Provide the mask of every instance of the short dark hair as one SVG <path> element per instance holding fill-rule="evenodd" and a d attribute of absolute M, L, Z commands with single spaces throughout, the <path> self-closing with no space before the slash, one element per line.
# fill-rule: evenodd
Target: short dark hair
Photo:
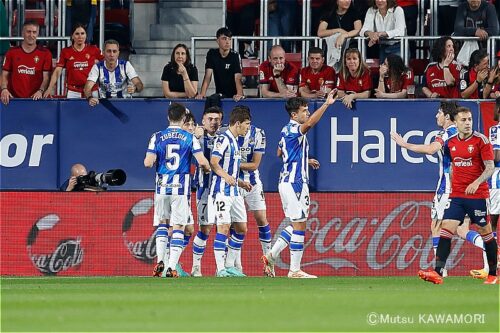
<path fill-rule="evenodd" d="M 451 101 L 445 100 L 447 101 L 442 101 L 441 100 L 439 109 L 443 112 L 444 115 L 448 115 L 451 121 L 454 121 L 454 119 L 458 112 L 457 113 L 457 108 L 459 107 L 458 103 L 455 101 Z"/>
<path fill-rule="evenodd" d="M 241 105 L 236 105 L 231 112 L 230 116 L 229 125 L 233 125 L 237 122 L 241 122 L 241 123 L 247 120 L 251 120 L 250 110 L 247 106 Z"/>
<path fill-rule="evenodd" d="M 232 32 L 227 27 L 223 27 L 219 29 L 218 29 L 216 33 L 216 38 L 218 38 L 223 35 L 228 37 L 232 37 Z"/>
<path fill-rule="evenodd" d="M 186 117 L 186 110 L 185 106 L 179 103 L 171 103 L 168 110 L 168 117 L 169 121 L 179 122 L 179 121 L 183 120 L 184 117 Z"/>
<path fill-rule="evenodd" d="M 196 120 L 194 116 L 191 112 L 186 112 L 185 116 L 184 123 L 189 123 L 187 122 L 193 121 L 196 125 Z"/>
<path fill-rule="evenodd" d="M 307 106 L 308 104 L 308 100 L 302 97 L 294 97 L 290 98 L 286 101 L 285 108 L 291 118 L 293 112 L 298 112 L 299 108 L 302 106 Z"/>
<path fill-rule="evenodd" d="M 458 106 L 456 110 L 458 112 L 456 113 L 458 116 L 458 113 L 463 112 L 465 112 L 472 113 L 471 109 L 463 106 Z"/>
<path fill-rule="evenodd" d="M 33 20 L 27 20 L 25 21 L 24 22 L 22 28 L 23 28 L 29 25 L 36 26 L 39 30 L 40 26 L 39 23 L 37 21 Z"/>
<path fill-rule="evenodd" d="M 223 117 L 223 110 L 218 106 L 213 106 L 204 110 L 203 115 L 203 116 L 209 113 L 217 113 L 221 115 L 221 120 Z"/>
<path fill-rule="evenodd" d="M 322 57 L 324 57 L 324 53 L 322 49 L 318 47 L 311 47 L 308 52 L 308 56 L 310 56 L 312 54 L 321 54 Z"/>
<path fill-rule="evenodd" d="M 106 46 L 109 45 L 117 45 L 118 48 L 120 48 L 120 45 L 118 41 L 114 39 L 109 39 L 104 42 L 104 47 L 102 48 L 106 49 Z"/>

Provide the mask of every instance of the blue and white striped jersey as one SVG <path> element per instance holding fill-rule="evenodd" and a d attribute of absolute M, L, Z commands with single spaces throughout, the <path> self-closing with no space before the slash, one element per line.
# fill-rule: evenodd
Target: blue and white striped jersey
<path fill-rule="evenodd" d="M 451 193 L 451 181 L 450 177 L 451 165 L 450 155 L 445 153 L 444 149 L 448 149 L 446 143 L 449 139 L 457 135 L 457 129 L 455 125 L 452 125 L 447 128 L 442 130 L 435 136 L 434 141 L 439 142 L 442 147 L 438 152 L 439 174 L 439 178 L 436 189 L 436 194 L 438 195 Z"/>
<path fill-rule="evenodd" d="M 194 183 L 198 190 L 208 189 L 210 180 L 210 174 L 205 172 L 199 167 L 196 162 L 196 169 L 194 177 Z M 200 142 L 201 148 L 206 159 L 207 159 L 209 162 L 214 142 L 217 136 L 215 135 L 213 136 L 205 132 Z"/>
<path fill-rule="evenodd" d="M 239 176 L 239 172 L 241 160 L 240 148 L 237 140 L 229 130 L 229 129 L 222 134 L 221 134 L 215 139 L 212 154 L 221 158 L 219 164 L 228 174 L 237 180 Z M 237 183 L 235 187 L 227 184 L 225 180 L 213 172 L 211 173 L 210 194 L 214 198 L 217 193 L 221 193 L 226 196 L 239 196 Z"/>
<path fill-rule="evenodd" d="M 281 138 L 278 145 L 282 153 L 282 157 L 283 165 L 280 174 L 279 183 L 308 183 L 309 178 L 308 169 L 309 147 L 306 135 L 300 132 L 300 124 L 294 120 L 290 120 L 288 124 L 284 126 L 281 132 Z"/>
<path fill-rule="evenodd" d="M 238 137 L 238 142 L 240 147 L 241 155 L 241 162 L 244 163 L 251 162 L 255 153 L 260 154 L 264 154 L 266 146 L 266 139 L 264 130 L 251 125 L 246 135 L 243 138 L 242 136 Z M 241 180 L 249 182 L 252 186 L 261 183 L 258 169 L 253 171 L 241 170 L 240 174 L 239 176 Z"/>
<path fill-rule="evenodd" d="M 500 124 L 498 124 L 489 128 L 489 139 L 492 145 L 494 153 L 498 150 L 500 150 L 500 140 L 498 136 L 500 132 Z M 500 162 L 495 162 L 495 168 L 494 172 L 492 176 L 488 181 L 489 187 L 491 189 L 500 189 Z"/>
<path fill-rule="evenodd" d="M 190 133 L 177 126 L 169 126 L 167 129 L 153 134 L 150 140 L 147 151 L 156 155 L 156 194 L 181 195 L 190 195 L 190 166 L 193 154 L 201 152 L 201 147 L 199 141 Z"/>

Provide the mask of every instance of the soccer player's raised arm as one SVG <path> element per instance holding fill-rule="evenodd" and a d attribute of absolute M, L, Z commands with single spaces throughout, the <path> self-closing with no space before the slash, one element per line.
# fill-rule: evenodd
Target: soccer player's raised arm
<path fill-rule="evenodd" d="M 401 135 L 395 132 L 390 132 L 391 139 L 397 143 L 401 147 L 417 153 L 432 155 L 439 151 L 442 147 L 441 143 L 435 141 L 429 144 L 414 144 L 406 142 L 401 136 Z"/>
<path fill-rule="evenodd" d="M 302 134 L 306 134 L 309 130 L 317 124 L 329 106 L 333 104 L 336 100 L 337 98 L 336 94 L 338 90 L 334 89 L 328 93 L 327 97 L 325 101 L 320 108 L 317 109 L 309 118 L 306 122 L 300 125 L 300 131 Z"/>

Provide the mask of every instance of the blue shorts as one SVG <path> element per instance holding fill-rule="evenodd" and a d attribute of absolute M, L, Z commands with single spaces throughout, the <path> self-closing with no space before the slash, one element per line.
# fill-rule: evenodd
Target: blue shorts
<path fill-rule="evenodd" d="M 482 227 L 486 226 L 489 222 L 489 218 L 488 199 L 476 199 L 454 198 L 450 198 L 448 206 L 444 212 L 443 220 L 456 220 L 460 222 L 459 225 L 463 223 L 465 215 L 468 215 L 472 223 L 474 223 Z"/>

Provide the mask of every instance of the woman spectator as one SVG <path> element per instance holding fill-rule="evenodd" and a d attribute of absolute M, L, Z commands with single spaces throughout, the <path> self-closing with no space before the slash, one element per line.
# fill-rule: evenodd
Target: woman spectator
<path fill-rule="evenodd" d="M 375 96 L 378 98 L 388 98 L 399 99 L 406 98 L 408 86 L 414 85 L 414 79 L 413 72 L 405 66 L 401 57 L 394 54 L 389 54 L 382 65 L 380 67 L 379 72 L 380 74 L 378 87 L 375 91 Z"/>
<path fill-rule="evenodd" d="M 358 98 L 369 98 L 371 93 L 372 86 L 372 82 L 368 66 L 361 60 L 361 55 L 358 49 L 352 48 L 348 48 L 345 53 L 344 58 L 339 75 L 338 96 L 341 98 L 344 105 L 349 108 L 353 108 L 353 102 Z"/>
<path fill-rule="evenodd" d="M 462 99 L 471 99 L 488 98 L 488 93 L 485 89 L 489 72 L 489 63 L 488 54 L 485 49 L 480 49 L 472 52 L 471 57 L 470 55 L 468 70 L 464 71 L 461 71 L 459 88 Z"/>
<path fill-rule="evenodd" d="M 48 87 L 43 96 L 45 98 L 51 96 L 63 69 L 66 69 L 66 78 L 67 98 L 84 98 L 83 91 L 89 73 L 94 64 L 104 59 L 100 49 L 93 45 L 86 44 L 87 33 L 84 25 L 80 23 L 76 23 L 73 27 L 71 35 L 72 42 L 72 46 L 63 48 L 59 60 L 53 73 Z"/>
<path fill-rule="evenodd" d="M 406 35 L 406 26 L 404 13 L 402 8 L 396 5 L 396 0 L 372 0 L 373 4 L 371 8 L 369 8 L 366 14 L 363 26 L 360 32 L 360 36 L 368 37 L 368 46 L 370 47 L 379 44 L 379 59 L 380 63 L 383 63 L 387 55 L 392 53 L 400 55 L 400 42 L 392 38 Z"/>
<path fill-rule="evenodd" d="M 191 62 L 190 52 L 185 44 L 177 44 L 174 49 L 171 56 L 171 61 L 164 67 L 162 77 L 161 77 L 164 96 L 168 98 L 193 98 L 197 95 L 198 79 L 198 74 L 197 69 Z"/>
<path fill-rule="evenodd" d="M 333 2 L 333 7 L 331 11 L 320 19 L 320 21 L 317 32 L 318 37 L 327 37 L 338 33 L 340 34 L 335 42 L 335 46 L 339 48 L 343 45 L 344 41 L 348 38 L 356 37 L 361 29 L 362 25 L 361 17 L 357 11 L 351 5 L 352 0 L 337 0 Z M 352 47 L 356 47 L 357 41 L 352 40 L 349 46 Z"/>
<path fill-rule="evenodd" d="M 459 98 L 460 96 L 457 85 L 459 81 L 459 76 L 461 67 L 455 60 L 455 47 L 453 39 L 447 35 L 437 40 L 434 44 L 431 54 L 433 62 L 428 65 L 425 71 L 422 92 L 429 98 Z"/>

